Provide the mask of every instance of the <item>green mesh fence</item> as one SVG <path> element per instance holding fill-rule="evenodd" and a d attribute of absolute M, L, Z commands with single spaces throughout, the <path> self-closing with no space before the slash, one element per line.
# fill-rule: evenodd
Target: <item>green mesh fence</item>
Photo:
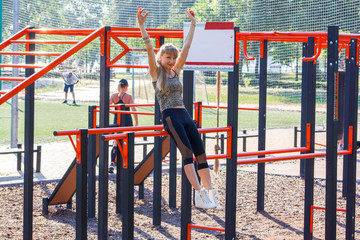
<path fill-rule="evenodd" d="M 101 26 L 132 27 L 137 27 L 136 16 L 137 6 L 141 6 L 150 12 L 146 24 L 147 28 L 157 28 L 180 29 L 184 21 L 188 21 L 185 10 L 190 7 L 196 14 L 198 21 L 231 21 L 243 31 L 327 31 L 327 25 L 338 25 L 342 32 L 357 32 L 360 25 L 359 6 L 359 1 L 319 0 L 310 1 L 296 0 L 198 0 L 194 1 L 172 0 L 134 1 L 100 0 L 50 0 L 46 1 L 20 0 L 19 25 L 20 29 L 26 26 L 57 28 L 95 29 Z M 270 42 L 268 48 L 268 78 L 269 96 L 274 96 L 275 102 L 299 104 L 300 100 L 301 82 L 301 57 L 302 45 L 298 43 L 276 43 Z M 44 77 L 53 77 L 60 76 L 61 72 L 71 69 L 86 78 L 98 80 L 99 48 L 99 43 L 93 43 L 49 73 Z M 245 60 L 240 53 L 240 94 L 257 95 L 259 71 L 259 42 L 250 42 L 248 46 L 248 54 L 257 58 L 253 61 Z M 153 101 L 152 89 L 149 83 L 149 77 L 146 71 L 135 69 L 112 69 L 112 77 L 116 79 L 121 74 L 138 81 L 137 88 L 134 92 L 137 99 L 146 98 L 146 101 Z M 199 93 L 195 94 L 197 99 L 206 102 L 214 102 L 214 98 L 209 97 L 216 81 L 216 73 L 207 71 L 196 73 L 196 82 Z M 326 102 L 326 51 L 322 52 L 317 65 L 317 103 L 322 104 Z M 13 35 L 14 1 L 3 1 L 3 40 Z M 137 52 L 128 54 L 117 63 L 146 64 L 146 56 L 142 53 Z M 121 39 L 133 47 L 144 48 L 143 44 L 135 39 Z M 39 61 L 46 63 L 52 60 L 48 57 L 40 57 Z M 115 47 L 111 54 L 118 54 L 121 50 L 120 46 Z M 11 57 L 4 56 L 2 61 L 8 63 L 12 61 Z M 223 73 L 223 84 L 227 84 L 227 74 Z M 50 46 L 44 46 L 37 49 L 47 51 Z M 181 40 L 175 40 L 176 45 L 181 46 Z M 149 91 L 148 95 L 143 93 Z M 254 103 L 253 99 L 248 101 Z"/>

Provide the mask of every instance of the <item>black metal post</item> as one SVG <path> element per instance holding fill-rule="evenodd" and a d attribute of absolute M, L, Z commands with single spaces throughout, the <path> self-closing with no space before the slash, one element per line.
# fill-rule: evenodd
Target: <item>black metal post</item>
<path fill-rule="evenodd" d="M 41 172 L 41 147 L 39 144 L 36 149 L 37 154 L 35 155 L 37 156 L 36 161 L 36 171 L 37 173 Z"/>
<path fill-rule="evenodd" d="M 23 223 L 23 239 L 32 239 L 33 215 L 33 161 L 34 139 L 34 110 L 35 112 L 34 103 L 34 92 L 35 84 L 33 83 L 25 88 L 25 123 L 24 130 L 25 128 L 24 139 L 24 200 Z M 35 56 L 26 56 L 26 64 L 35 64 Z M 26 68 L 25 73 L 26 78 L 30 76 L 35 72 L 33 68 Z M 35 51 L 35 44 L 29 44 L 27 51 Z M 30 32 L 28 39 L 35 39 L 35 33 Z"/>
<path fill-rule="evenodd" d="M 347 171 L 347 175 L 342 177 L 347 179 L 346 202 L 346 240 L 352 240 L 356 238 L 354 237 L 355 231 L 355 215 L 356 193 L 356 164 L 357 160 L 356 157 L 357 129 L 358 91 L 358 86 L 359 68 L 356 63 L 357 39 L 351 39 L 349 57 L 346 61 L 346 80 L 345 87 L 346 85 L 345 102 L 345 127 L 344 132 L 348 131 L 349 126 L 353 126 L 353 136 L 352 140 L 353 144 L 352 146 L 353 151 L 351 155 L 346 155 L 344 159 L 346 164 Z M 348 146 L 348 139 L 346 134 L 344 146 Z"/>
<path fill-rule="evenodd" d="M 326 199 L 325 222 L 325 239 L 331 240 L 332 239 L 336 239 L 336 210 L 337 188 L 337 130 L 338 116 L 337 81 L 336 73 L 338 72 L 338 46 L 339 28 L 336 26 L 329 26 L 328 29 L 327 68 L 327 115 L 326 154 Z"/>
<path fill-rule="evenodd" d="M 95 212 L 96 198 L 95 194 L 96 190 L 96 158 L 97 160 L 96 151 L 96 139 L 97 135 L 93 134 L 92 134 L 88 136 L 88 217 L 90 218 L 94 218 L 95 216 Z M 96 106 L 89 106 L 88 111 L 88 127 L 89 129 L 93 128 L 94 125 L 93 118 L 94 109 L 96 109 Z"/>
<path fill-rule="evenodd" d="M 294 147 L 297 147 L 297 134 L 298 128 L 296 127 L 294 127 Z"/>
<path fill-rule="evenodd" d="M 182 175 L 181 204 L 181 240 L 187 240 L 187 227 L 191 222 L 191 195 L 192 187 L 186 176 L 185 172 L 182 166 Z M 185 106 L 190 115 L 193 116 L 193 98 L 194 76 L 194 71 L 188 71 L 184 70 L 183 73 L 183 98 Z"/>
<path fill-rule="evenodd" d="M 144 181 L 140 183 L 139 186 L 139 199 L 144 199 Z M 143 158 L 144 160 L 147 154 L 147 144 L 144 144 L 143 147 Z M 143 139 L 145 143 L 147 141 L 147 137 L 145 137 Z"/>
<path fill-rule="evenodd" d="M 108 167 L 109 163 L 108 156 L 108 142 L 100 138 L 99 141 L 99 184 L 98 207 L 98 239 L 107 239 L 108 231 Z M 101 37 L 102 45 L 101 49 L 100 66 L 100 121 L 99 125 L 101 129 L 109 126 L 109 110 L 110 68 L 107 67 L 107 60 L 109 56 L 107 54 L 108 43 L 109 41 L 107 35 L 108 31 L 110 31 L 110 27 L 105 27 L 104 33 Z"/>
<path fill-rule="evenodd" d="M 169 207 L 172 208 L 176 208 L 176 192 L 177 186 L 176 188 L 177 169 L 177 150 L 175 142 L 171 137 L 170 142 L 170 154 L 169 179 Z"/>
<path fill-rule="evenodd" d="M 259 117 L 258 138 L 258 151 L 265 150 L 266 146 L 266 108 L 267 86 L 267 40 L 264 40 L 263 45 L 263 54 L 260 58 L 260 70 L 259 93 Z M 264 203 L 265 181 L 265 163 L 258 163 L 257 194 L 257 211 L 264 211 Z M 258 157 L 261 158 L 266 157 L 263 155 Z"/>
<path fill-rule="evenodd" d="M 226 164 L 226 193 L 225 216 L 225 239 L 228 240 L 235 239 L 236 235 L 236 183 L 238 182 L 233 180 L 237 178 L 237 162 L 238 120 L 238 105 L 239 83 L 239 64 L 234 59 L 234 71 L 228 73 L 228 96 L 227 125 L 232 127 L 231 152 L 231 158 L 227 157 Z M 234 27 L 234 36 L 239 31 L 239 27 Z M 237 42 L 235 37 L 234 42 L 234 46 L 236 46 Z M 235 50 L 234 54 L 234 58 L 237 59 Z"/>
<path fill-rule="evenodd" d="M 17 154 L 17 170 L 20 171 L 21 171 L 22 154 L 23 153 L 19 152 Z M 17 148 L 20 149 L 22 148 L 22 144 L 17 144 Z"/>
<path fill-rule="evenodd" d="M 154 137 L 154 169 L 153 173 L 154 177 L 153 196 L 153 225 L 160 225 L 161 223 L 161 187 L 162 163 L 161 142 L 160 137 Z M 155 99 L 155 114 L 154 121 L 155 125 L 157 125 L 161 124 L 161 116 L 160 107 L 158 102 L 156 98 Z M 161 47 L 164 43 L 165 39 L 162 35 L 159 41 L 160 41 L 160 45 Z"/>
<path fill-rule="evenodd" d="M 246 136 L 244 136 L 243 139 L 243 152 L 246 152 Z M 243 134 L 246 135 L 247 133 L 247 131 L 245 130 L 243 130 Z"/>
<path fill-rule="evenodd" d="M 303 65 L 305 65 L 306 70 L 303 74 L 302 87 L 302 97 L 305 97 L 302 100 L 301 139 L 301 146 L 305 148 L 307 141 L 307 124 L 310 124 L 310 150 L 306 153 L 314 153 L 315 130 L 315 118 L 316 96 L 316 64 L 312 61 L 308 62 L 303 62 Z M 303 162 L 304 166 L 305 188 L 304 222 L 304 239 L 312 239 L 312 232 L 310 232 L 310 221 L 311 215 L 310 209 L 313 204 L 314 188 L 314 157 Z M 309 37 L 307 47 L 302 47 L 307 49 L 307 53 L 305 53 L 304 57 L 309 57 L 314 55 L 315 44 L 314 37 Z"/>
<path fill-rule="evenodd" d="M 77 158 L 76 165 L 76 239 L 80 239 L 87 240 L 87 164 L 87 152 L 88 148 L 87 147 L 87 137 L 88 129 L 81 129 L 80 138 L 76 140 L 77 144 L 81 144 L 81 158 Z"/>
<path fill-rule="evenodd" d="M 126 198 L 126 197 L 127 196 L 122 194 L 123 190 L 123 181 L 122 177 L 123 173 L 122 174 L 123 168 L 123 157 L 120 152 L 118 146 L 116 149 L 115 147 L 116 155 L 116 160 L 117 158 L 116 165 L 116 209 L 116 213 L 121 214 L 123 213 L 122 210 L 123 203 L 122 202 L 123 197 Z M 120 142 L 120 146 L 122 147 L 124 146 L 123 141 L 121 138 L 119 141 Z"/>
<path fill-rule="evenodd" d="M 160 137 L 154 137 L 154 145 L 156 146 L 154 150 L 154 180 L 153 201 L 153 225 L 161 225 L 161 195 L 162 173 L 162 138 Z"/>
<path fill-rule="evenodd" d="M 126 165 L 125 161 L 123 161 L 122 168 L 122 190 L 123 196 L 127 196 L 122 199 L 122 239 L 126 239 L 130 240 L 134 239 L 134 133 L 128 133 L 128 141 L 127 146 L 123 146 L 128 148 L 128 164 Z"/>

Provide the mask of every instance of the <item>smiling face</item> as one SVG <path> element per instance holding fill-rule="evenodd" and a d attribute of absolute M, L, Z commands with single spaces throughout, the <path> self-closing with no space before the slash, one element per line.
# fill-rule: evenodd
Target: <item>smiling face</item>
<path fill-rule="evenodd" d="M 171 72 L 170 71 L 174 66 L 176 62 L 177 56 L 177 54 L 171 53 L 164 53 L 164 54 L 160 56 L 160 62 L 163 67 L 164 67 L 167 72 Z"/>

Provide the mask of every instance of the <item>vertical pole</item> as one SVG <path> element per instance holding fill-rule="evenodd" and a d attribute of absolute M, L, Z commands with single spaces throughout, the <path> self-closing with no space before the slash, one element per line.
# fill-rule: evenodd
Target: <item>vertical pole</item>
<path fill-rule="evenodd" d="M 87 155 L 87 137 L 88 129 L 80 129 L 80 139 L 76 139 L 77 144 L 81 144 L 81 158 L 77 159 L 76 168 L 76 239 L 81 240 L 79 239 L 87 240 L 87 160 L 88 162 Z"/>
<path fill-rule="evenodd" d="M 346 202 L 347 200 L 346 207 L 347 205 L 346 214 L 346 240 L 352 240 L 356 238 L 354 237 L 355 231 L 355 215 L 356 193 L 356 164 L 357 160 L 356 156 L 357 128 L 358 93 L 358 86 L 359 68 L 356 63 L 356 57 L 357 45 L 358 43 L 356 39 L 351 39 L 350 48 L 350 52 L 349 59 L 346 60 L 346 80 L 345 87 L 346 85 L 345 102 L 345 114 L 346 120 L 345 124 L 346 128 L 344 129 L 346 133 L 349 125 L 353 126 L 353 136 L 352 140 L 353 144 L 352 146 L 353 151 L 351 155 L 346 155 L 345 158 L 346 166 L 343 166 L 348 169 L 346 177 L 347 179 Z M 348 139 L 349 138 L 345 137 L 344 147 L 348 145 Z"/>
<path fill-rule="evenodd" d="M 172 208 L 176 208 L 176 191 L 177 187 L 176 183 L 177 173 L 177 150 L 175 142 L 171 137 L 170 140 L 170 163 L 169 189 L 169 207 Z"/>
<path fill-rule="evenodd" d="M 316 64 L 312 61 L 310 62 L 303 62 L 304 68 L 307 69 L 303 72 L 302 89 L 302 98 L 301 141 L 301 147 L 305 147 L 307 138 L 307 124 L 310 124 L 311 128 L 310 133 L 310 151 L 305 153 L 314 153 L 315 126 L 315 122 L 316 78 Z M 305 177 L 305 194 L 304 217 L 304 239 L 312 239 L 312 233 L 310 230 L 311 207 L 313 205 L 314 187 L 314 158 L 311 159 L 307 159 L 303 163 L 303 175 L 301 175 Z M 308 41 L 307 47 L 306 47 L 302 47 L 308 51 L 303 51 L 305 57 L 313 56 L 315 47 L 314 38 L 310 37 Z M 306 44 L 302 45 L 306 46 Z"/>
<path fill-rule="evenodd" d="M 16 95 L 10 100 L 12 101 L 11 108 L 11 148 L 15 148 L 18 142 L 18 123 L 19 119 L 18 112 L 18 95 Z M 13 21 L 13 34 L 16 34 L 19 30 L 19 0 L 14 0 L 13 3 L 14 16 Z M 13 68 L 12 71 L 12 76 L 14 77 L 18 77 L 19 75 L 19 69 L 17 68 Z M 13 57 L 12 55 L 12 60 L 13 64 L 18 64 L 19 60 L 19 56 L 15 55 Z M 19 49 L 19 45 L 17 44 L 13 44 L 13 51 L 18 51 Z M 13 81 L 12 83 L 12 87 L 14 87 L 19 83 L 14 81 Z"/>
<path fill-rule="evenodd" d="M 267 86 L 267 40 L 264 40 L 263 45 L 263 54 L 260 58 L 260 66 L 259 99 L 259 117 L 258 138 L 258 151 L 265 150 L 266 144 L 266 108 Z M 264 203 L 265 181 L 265 163 L 259 163 L 258 165 L 257 202 L 257 211 L 264 211 Z M 263 155 L 258 157 L 261 158 L 266 156 Z"/>
<path fill-rule="evenodd" d="M 24 223 L 23 228 L 23 239 L 32 239 L 33 213 L 33 160 L 34 138 L 34 86 L 34 82 L 25 89 L 25 120 L 24 147 L 25 150 L 24 155 L 24 202 L 23 221 Z M 26 56 L 26 64 L 35 64 L 35 56 Z M 25 71 L 26 78 L 30 76 L 34 73 L 34 68 L 27 68 Z M 31 51 L 35 51 L 35 45 L 30 43 L 27 47 L 27 50 Z M 29 33 L 28 38 L 31 39 L 35 39 L 35 33 Z"/>
<path fill-rule="evenodd" d="M 88 217 L 90 218 L 94 218 L 95 216 L 95 208 L 96 198 L 95 194 L 96 190 L 96 158 L 97 160 L 96 151 L 96 139 L 97 135 L 96 134 L 92 134 L 88 136 Z M 94 120 L 93 115 L 96 108 L 96 106 L 89 106 L 88 111 L 88 127 L 89 129 L 93 128 L 94 124 Z"/>
<path fill-rule="evenodd" d="M 337 188 L 337 130 L 338 116 L 337 81 L 336 74 L 338 70 L 338 32 L 339 30 L 337 26 L 328 26 L 328 39 L 327 72 L 327 115 L 326 154 L 326 199 L 325 222 L 325 238 L 329 240 L 336 239 L 336 210 Z"/>
<path fill-rule="evenodd" d="M 108 164 L 108 142 L 100 138 L 99 143 L 99 188 L 98 211 L 98 239 L 107 239 L 108 231 Z M 104 128 L 109 126 L 109 92 L 110 72 L 110 68 L 107 67 L 108 53 L 108 39 L 107 34 L 109 30 L 110 32 L 110 27 L 105 27 L 104 33 L 101 37 L 101 46 L 100 69 L 100 128 Z"/>
<path fill-rule="evenodd" d="M 181 197 L 181 240 L 187 240 L 187 227 L 191 222 L 191 195 L 192 187 L 186 176 L 185 172 L 182 166 L 182 175 L 181 182 L 182 180 Z M 183 98 L 185 106 L 191 117 L 193 115 L 193 98 L 194 76 L 194 71 L 189 71 L 183 70 Z"/>
<path fill-rule="evenodd" d="M 236 183 L 238 182 L 233 180 L 237 178 L 237 163 L 238 121 L 238 105 L 239 83 L 239 66 L 238 62 L 234 61 L 234 71 L 228 73 L 228 97 L 227 126 L 232 126 L 231 153 L 231 158 L 227 157 L 226 164 L 226 193 L 225 216 L 225 239 L 230 240 L 235 239 L 236 233 Z M 234 59 L 237 59 L 236 54 L 236 44 L 237 46 L 236 38 L 234 38 L 234 51 L 235 49 Z M 240 28 L 236 27 L 234 29 L 234 36 L 236 36 L 236 32 L 238 32 Z"/>
<path fill-rule="evenodd" d="M 162 171 L 162 156 L 161 137 L 154 137 L 154 169 L 153 173 L 154 175 L 153 198 L 153 225 L 160 225 L 161 223 L 161 187 L 162 183 L 161 179 Z M 156 98 L 155 103 L 155 125 L 161 124 L 161 116 L 159 103 L 158 102 Z M 164 44 L 164 38 L 162 35 L 160 38 L 160 46 Z"/>
<path fill-rule="evenodd" d="M 130 240 L 134 239 L 134 133 L 128 133 L 127 136 L 128 143 L 123 145 L 125 149 L 128 148 L 128 165 L 122 163 L 122 190 L 123 194 L 122 211 L 122 239 Z"/>

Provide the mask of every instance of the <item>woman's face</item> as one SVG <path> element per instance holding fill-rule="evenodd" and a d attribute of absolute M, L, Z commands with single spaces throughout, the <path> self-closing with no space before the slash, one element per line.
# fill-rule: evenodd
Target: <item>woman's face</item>
<path fill-rule="evenodd" d="M 171 54 L 165 53 L 164 54 L 160 56 L 160 60 L 161 64 L 165 69 L 165 70 L 169 72 L 174 66 L 176 62 L 177 56 L 175 54 Z"/>

